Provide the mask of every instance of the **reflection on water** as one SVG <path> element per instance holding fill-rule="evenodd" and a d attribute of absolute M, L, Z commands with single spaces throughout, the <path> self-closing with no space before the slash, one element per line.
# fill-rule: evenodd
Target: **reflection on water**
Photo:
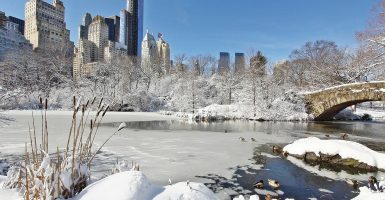
<path fill-rule="evenodd" d="M 178 130 L 199 131 L 222 132 L 226 133 L 237 132 L 263 132 L 267 134 L 285 133 L 290 134 L 300 133 L 311 134 L 336 134 L 347 133 L 352 136 L 355 136 L 371 138 L 385 138 L 385 123 L 377 122 L 340 121 L 332 122 L 308 122 L 310 123 L 302 122 L 260 122 L 238 121 L 230 121 L 207 123 L 199 123 L 174 120 L 176 121 L 148 121 L 126 122 L 128 128 L 139 130 Z M 105 123 L 104 126 L 111 126 L 118 127 L 120 123 Z M 385 142 L 385 140 L 381 141 Z"/>

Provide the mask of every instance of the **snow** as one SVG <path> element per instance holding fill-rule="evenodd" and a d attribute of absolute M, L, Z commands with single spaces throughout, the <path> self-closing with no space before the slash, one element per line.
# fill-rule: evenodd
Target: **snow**
<path fill-rule="evenodd" d="M 385 110 L 374 109 L 364 108 L 357 108 L 355 114 L 361 116 L 365 114 L 369 114 L 373 119 L 374 120 L 384 121 L 385 119 Z"/>
<path fill-rule="evenodd" d="M 192 183 L 192 182 L 187 185 L 187 182 L 182 182 L 169 186 L 167 186 L 164 191 L 159 194 L 155 196 L 153 200 L 205 200 L 219 200 L 212 191 L 202 184 L 200 183 Z"/>
<path fill-rule="evenodd" d="M 299 104 L 294 104 L 290 102 L 279 99 L 275 99 L 272 103 L 270 108 L 268 109 L 258 106 L 257 105 L 255 113 L 256 115 L 255 117 L 254 114 L 253 105 L 243 104 L 239 104 L 223 105 L 213 104 L 198 110 L 195 116 L 208 118 L 212 117 L 220 120 L 223 119 L 247 119 L 254 120 L 261 119 L 265 120 L 286 121 L 308 121 L 309 117 L 305 110 L 300 108 L 302 106 Z"/>
<path fill-rule="evenodd" d="M 257 195 L 253 195 L 249 197 L 249 200 L 260 200 L 259 196 Z M 240 197 L 236 197 L 232 200 L 245 200 L 248 198 L 246 198 L 242 195 L 238 196 Z"/>
<path fill-rule="evenodd" d="M 351 200 L 384 200 L 385 198 L 385 192 L 379 193 L 381 192 L 376 192 L 372 191 L 367 187 L 360 187 L 359 190 L 360 190 L 360 194 L 356 197 Z"/>
<path fill-rule="evenodd" d="M 318 138 L 314 137 L 310 137 L 297 140 L 291 144 L 285 146 L 283 150 L 291 154 L 298 155 L 302 155 L 308 152 L 314 152 L 317 156 L 320 153 L 326 154 L 333 155 L 339 154 L 343 159 L 352 158 L 359 161 L 378 168 L 385 169 L 385 154 L 374 151 L 365 146 L 355 142 L 342 140 L 322 140 Z"/>
<path fill-rule="evenodd" d="M 196 199 L 203 200 L 219 200 L 212 191 L 202 184 L 190 182 L 182 182 L 166 187 L 160 187 L 152 184 L 142 172 L 136 171 L 127 171 L 116 174 L 114 174 L 94 183 L 87 187 L 77 196 L 73 200 L 102 200 L 106 199 L 123 200 L 174 200 L 192 200 Z"/>
<path fill-rule="evenodd" d="M 23 198 L 21 197 L 16 189 L 8 190 L 10 189 L 2 189 L 0 186 L 0 199 L 3 200 L 22 200 Z"/>
<path fill-rule="evenodd" d="M 104 199 L 125 200 L 131 200 L 140 199 L 144 200 L 151 199 L 155 196 L 154 195 L 160 192 L 161 188 L 153 185 L 149 181 L 145 175 L 141 172 L 133 171 L 128 171 L 114 174 L 92 184 L 84 189 L 74 200 L 100 200 Z"/>
<path fill-rule="evenodd" d="M 344 84 L 340 85 L 327 88 L 315 91 L 307 92 L 303 92 L 303 94 L 312 94 L 322 92 L 329 90 L 333 90 L 346 87 L 349 86 L 353 86 L 369 83 L 377 83 L 382 84 L 380 83 L 385 83 L 385 81 L 373 81 L 369 82 L 360 82 Z M 382 91 L 382 89 L 378 89 L 381 91 Z"/>

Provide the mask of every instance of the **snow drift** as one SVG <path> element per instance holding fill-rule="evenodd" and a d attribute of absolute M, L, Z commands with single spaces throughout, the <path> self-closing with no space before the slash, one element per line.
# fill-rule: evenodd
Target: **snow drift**
<path fill-rule="evenodd" d="M 74 200 L 102 200 L 106 199 L 123 200 L 152 200 L 150 199 L 159 200 L 186 200 L 190 199 L 209 200 L 216 200 L 218 199 L 212 191 L 202 184 L 198 183 L 191 183 L 183 182 L 165 187 L 160 187 L 152 184 L 142 172 L 138 171 L 128 171 L 112 175 L 92 184 L 83 190 Z"/>

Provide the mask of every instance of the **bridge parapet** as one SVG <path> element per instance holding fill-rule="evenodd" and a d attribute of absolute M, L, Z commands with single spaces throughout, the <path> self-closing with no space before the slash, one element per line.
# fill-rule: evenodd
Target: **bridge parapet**
<path fill-rule="evenodd" d="M 307 93 L 304 96 L 306 107 L 308 113 L 313 115 L 315 120 L 330 120 L 339 112 L 349 106 L 364 102 L 371 101 L 385 101 L 385 81 L 377 81 L 375 82 L 370 82 L 347 84 L 343 85 L 329 88 L 313 92 Z"/>

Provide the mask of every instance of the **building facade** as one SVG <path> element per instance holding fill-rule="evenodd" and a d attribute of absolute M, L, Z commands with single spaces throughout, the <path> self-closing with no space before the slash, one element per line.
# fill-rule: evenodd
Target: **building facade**
<path fill-rule="evenodd" d="M 141 39 L 143 38 L 143 27 L 144 5 L 144 0 L 127 0 L 127 8 L 120 11 L 120 17 L 120 40 L 119 38 L 120 43 L 126 46 L 127 48 L 128 55 L 135 56 L 140 56 L 141 52 L 142 43 Z"/>
<path fill-rule="evenodd" d="M 115 42 L 119 42 L 120 26 L 120 17 L 118 16 L 113 16 L 105 18 L 105 23 L 107 24 L 108 28 L 108 37 L 109 41 Z"/>
<path fill-rule="evenodd" d="M 235 53 L 235 73 L 241 73 L 245 71 L 245 64 L 246 66 L 245 58 L 245 54 L 243 53 Z"/>
<path fill-rule="evenodd" d="M 157 42 L 155 39 L 154 35 L 149 33 L 148 30 L 143 40 L 141 50 L 142 50 L 141 57 L 141 66 L 145 73 L 151 73 L 155 72 L 160 74 L 161 75 L 168 74 L 170 71 L 171 64 L 170 53 L 170 48 L 169 44 L 165 41 L 163 37 L 159 37 Z"/>
<path fill-rule="evenodd" d="M 41 49 L 48 50 L 66 47 L 70 51 L 72 51 L 73 44 L 70 40 L 70 31 L 66 28 L 65 17 L 65 8 L 63 2 L 59 0 L 53 0 L 52 4 L 47 3 L 43 0 L 28 0 L 25 7 L 25 29 L 24 34 L 27 39 L 32 44 L 34 49 Z"/>
<path fill-rule="evenodd" d="M 4 27 L 6 24 L 7 18 L 4 12 L 0 11 L 0 27 Z"/>
<path fill-rule="evenodd" d="M 0 12 L 0 51 L 10 50 L 21 49 L 28 49 L 32 50 L 32 46 L 29 42 L 23 35 L 20 31 L 20 19 L 15 18 L 13 18 L 18 20 L 18 23 L 15 23 L 13 19 L 12 22 L 5 14 L 4 12 Z"/>
<path fill-rule="evenodd" d="M 89 26 L 92 22 L 92 17 L 90 13 L 87 13 L 83 16 L 82 23 L 79 27 L 78 30 L 78 38 L 83 39 L 88 39 L 88 30 Z"/>
<path fill-rule="evenodd" d="M 86 37 L 80 37 L 74 52 L 75 55 L 73 61 L 73 75 L 75 79 L 82 77 L 87 77 L 92 76 L 98 63 L 103 62 L 109 62 L 115 57 L 119 55 L 127 55 L 127 51 L 125 49 L 117 48 L 116 42 L 109 40 L 110 34 L 110 29 L 107 23 L 105 18 L 101 16 L 97 16 L 92 19 L 92 23 L 86 26 L 88 32 Z"/>
<path fill-rule="evenodd" d="M 220 52 L 220 56 L 218 64 L 218 70 L 220 73 L 229 72 L 230 70 L 230 54 L 227 52 Z"/>
<path fill-rule="evenodd" d="M 164 37 L 159 37 L 158 41 L 157 42 L 157 51 L 160 64 L 164 72 L 164 73 L 168 74 L 170 73 L 171 63 L 171 57 L 170 47 L 168 43 L 162 38 Z"/>
<path fill-rule="evenodd" d="M 20 34 L 24 35 L 25 27 L 25 21 L 21 19 L 11 16 L 10 16 L 7 18 L 9 22 L 12 22 L 18 25 L 18 30 Z"/>

